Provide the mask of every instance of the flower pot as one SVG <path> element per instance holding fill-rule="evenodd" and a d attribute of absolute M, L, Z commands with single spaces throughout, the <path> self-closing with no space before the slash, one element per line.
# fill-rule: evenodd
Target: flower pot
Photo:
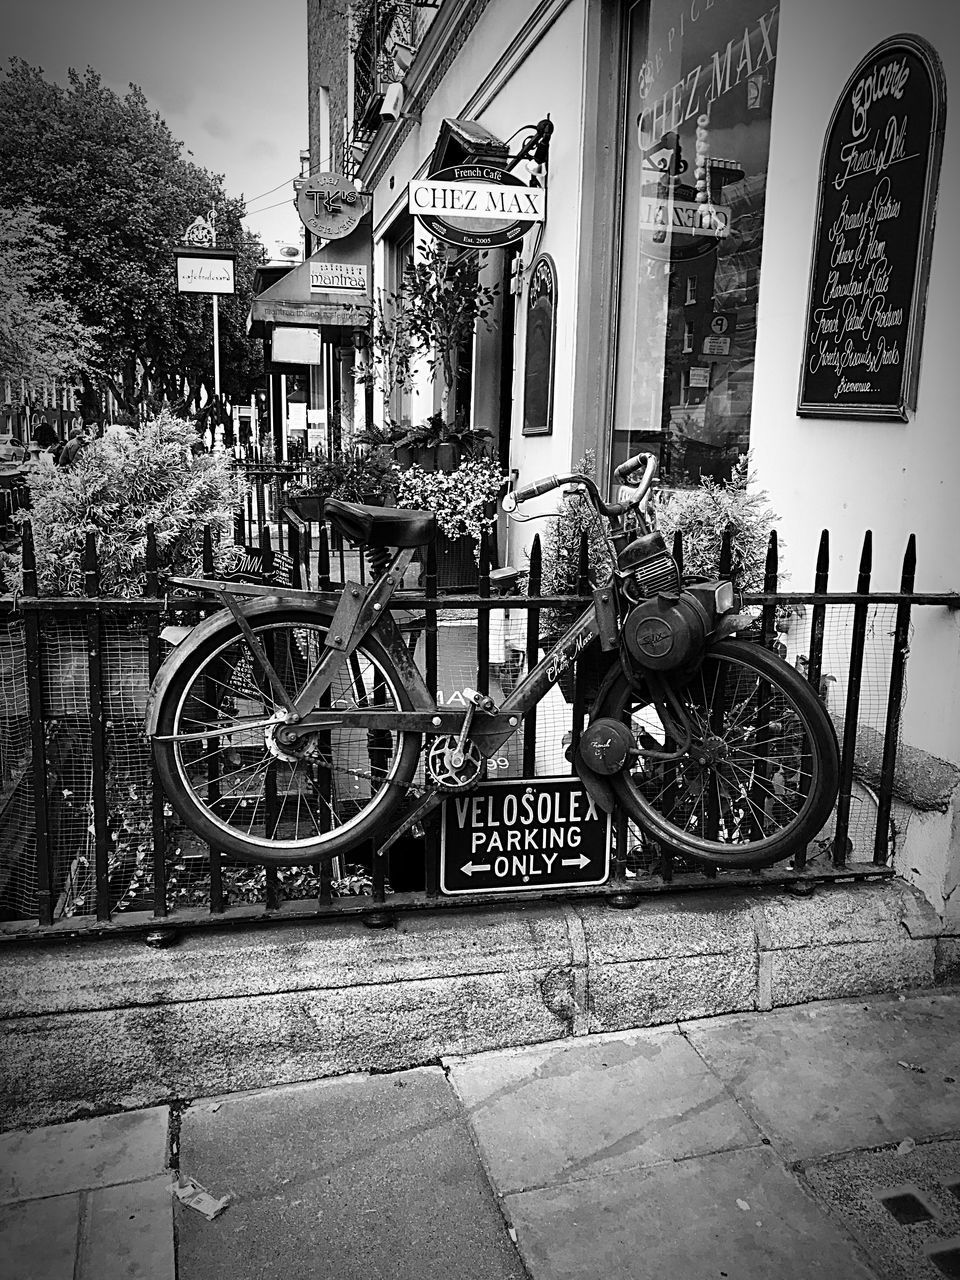
<path fill-rule="evenodd" d="M 476 591 L 479 584 L 478 568 L 474 556 L 474 542 L 468 535 L 451 539 L 438 530 L 435 541 L 437 578 L 437 589 L 441 591 Z M 425 584 L 427 549 L 423 548 L 420 553 L 421 565 L 421 587 Z"/>
<path fill-rule="evenodd" d="M 436 469 L 441 472 L 450 473 L 456 470 L 460 462 L 460 451 L 458 445 L 452 441 L 438 443 L 435 450 L 436 462 Z"/>

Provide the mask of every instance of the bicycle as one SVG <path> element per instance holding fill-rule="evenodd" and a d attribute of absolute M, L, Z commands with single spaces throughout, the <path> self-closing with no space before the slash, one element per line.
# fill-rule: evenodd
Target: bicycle
<path fill-rule="evenodd" d="M 214 593 L 224 608 L 203 620 L 166 658 L 151 691 L 146 721 L 165 793 L 188 826 L 211 845 L 242 861 L 307 865 L 339 856 L 375 836 L 381 853 L 446 797 L 474 789 L 485 777 L 485 763 L 518 731 L 529 711 L 588 646 L 597 641 L 612 661 L 580 736 L 574 766 L 595 805 L 610 813 L 619 806 L 651 842 L 705 864 L 742 868 L 768 866 L 800 851 L 823 829 L 836 800 L 839 770 L 837 738 L 827 712 L 803 676 L 760 644 L 735 636 L 744 624 L 728 580 L 683 581 L 656 525 L 651 488 L 658 464 L 651 454 L 639 454 L 616 468 L 617 501 L 605 502 L 592 478 L 577 474 L 552 476 L 505 494 L 504 510 L 559 487 L 572 486 L 602 519 L 613 565 L 608 580 L 540 662 L 524 675 L 499 706 L 488 695 L 465 689 L 463 707 L 437 705 L 388 607 L 415 552 L 434 537 L 434 514 L 326 500 L 324 517 L 348 539 L 373 550 L 383 569 L 365 588 L 349 581 L 338 595 L 183 577 L 170 582 Z"/>

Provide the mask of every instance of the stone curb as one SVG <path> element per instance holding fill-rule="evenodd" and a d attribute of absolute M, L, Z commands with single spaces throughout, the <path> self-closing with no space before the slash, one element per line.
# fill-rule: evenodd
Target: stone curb
<path fill-rule="evenodd" d="M 920 894 L 899 880 L 880 884 L 827 886 L 802 899 L 783 892 L 694 894 L 646 898 L 628 912 L 593 902 L 565 902 L 403 917 L 395 929 L 373 931 L 354 921 L 188 935 L 175 947 L 158 952 L 124 938 L 52 948 L 7 948 L 0 955 L 0 1026 L 4 1040 L 0 1084 L 0 1128 L 37 1125 L 88 1114 L 360 1071 L 397 1070 L 459 1054 L 822 999 L 902 990 L 947 981 L 958 960 L 956 939 L 941 939 L 939 919 Z"/>

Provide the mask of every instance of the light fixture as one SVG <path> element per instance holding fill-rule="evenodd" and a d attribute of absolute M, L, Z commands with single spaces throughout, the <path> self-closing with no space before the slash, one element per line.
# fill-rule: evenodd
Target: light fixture
<path fill-rule="evenodd" d="M 536 124 L 525 125 L 520 128 L 534 130 L 524 141 L 517 154 L 507 165 L 507 171 L 511 171 L 522 162 L 527 162 L 528 173 L 532 176 L 545 174 L 549 153 L 550 140 L 554 131 L 554 126 L 548 115 Z"/>
<path fill-rule="evenodd" d="M 391 49 L 391 56 L 401 76 L 409 69 L 416 55 L 416 48 L 402 41 L 395 41 Z"/>

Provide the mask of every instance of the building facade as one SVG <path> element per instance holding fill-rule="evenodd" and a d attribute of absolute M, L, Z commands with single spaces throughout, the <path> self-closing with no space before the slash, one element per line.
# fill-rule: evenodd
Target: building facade
<path fill-rule="evenodd" d="M 478 331 L 470 361 L 469 421 L 492 431 L 503 466 L 523 483 L 572 468 L 589 450 L 603 481 L 619 461 L 642 448 L 658 452 L 665 481 L 682 487 L 706 474 L 723 480 L 749 449 L 759 484 L 771 494 L 793 589 L 809 590 L 822 529 L 830 529 L 832 589 L 854 589 L 864 530 L 873 530 L 873 588 L 896 591 L 907 538 L 917 535 L 919 590 L 957 591 L 958 506 L 951 491 L 960 472 L 952 351 L 960 268 L 954 209 L 960 191 L 960 148 L 948 98 L 960 75 L 960 30 L 952 7 L 935 0 L 849 0 L 843 6 L 812 0 L 446 0 L 437 7 L 371 2 L 351 6 L 308 0 L 311 165 L 347 173 L 370 196 L 374 288 L 391 289 L 427 232 L 408 211 L 408 186 L 444 165 L 479 157 L 510 164 L 546 117 L 553 127 L 540 164 L 528 154 L 515 168 L 522 180 L 546 189 L 546 216 L 516 244 L 488 252 L 481 271 L 500 288 L 495 329 Z M 829 138 L 837 135 L 841 99 L 852 101 L 870 135 L 892 118 L 913 131 L 926 110 L 937 143 L 927 160 L 927 188 L 879 159 L 875 183 L 892 182 L 882 243 L 918 250 L 913 295 L 898 265 L 891 285 L 874 284 L 873 324 L 889 324 L 885 359 L 907 365 L 900 413 L 879 414 L 852 374 L 836 387 L 855 387 L 848 413 L 802 408 L 801 374 L 811 360 L 812 281 L 821 256 L 845 252 L 823 236 L 823 192 L 838 175 L 821 171 Z M 960 614 L 941 606 L 916 610 L 902 740 L 950 765 L 960 762 Z M 960 831 L 942 841 L 946 851 L 923 885 L 940 906 L 960 876 Z M 435 390 L 424 377 L 392 410 L 393 418 L 416 424 L 436 409 Z M 501 530 L 501 554 L 521 564 L 527 536 L 523 525 Z M 930 69 L 929 97 L 913 99 L 923 77 L 899 37 Z M 835 293 L 860 289 L 838 256 Z M 898 312 L 910 334 L 894 354 Z M 906 217 L 916 195 L 918 222 Z"/>

